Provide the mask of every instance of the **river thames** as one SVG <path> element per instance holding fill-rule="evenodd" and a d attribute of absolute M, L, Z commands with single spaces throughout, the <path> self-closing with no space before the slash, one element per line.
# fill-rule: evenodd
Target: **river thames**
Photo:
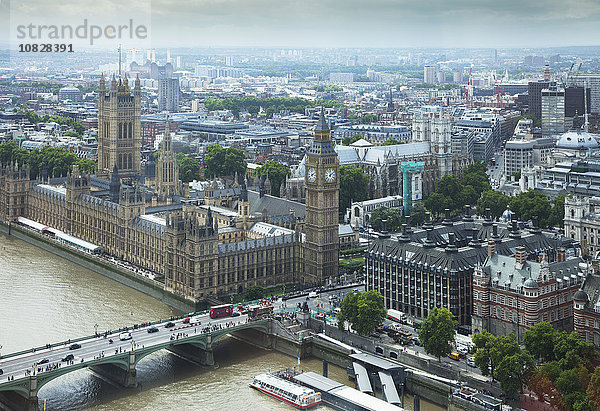
<path fill-rule="evenodd" d="M 0 353 L 4 354 L 94 333 L 95 329 L 102 331 L 180 314 L 162 302 L 66 260 L 14 238 L 0 233 L 0 294 L 2 298 L 2 318 L 0 322 Z M 297 366 L 297 359 L 276 352 L 263 350 L 231 338 L 226 338 L 216 343 L 214 349 L 215 367 L 202 367 L 194 365 L 166 351 L 157 352 L 141 360 L 137 369 L 139 388 L 132 390 L 122 389 L 100 378 L 88 370 L 80 370 L 58 378 L 44 386 L 39 392 L 40 410 L 46 402 L 46 410 L 70 410 L 83 408 L 101 410 L 281 410 L 292 408 L 249 388 L 248 384 L 254 376 L 265 371 Z M 344 369 L 329 365 L 329 377 L 351 386 Z M 301 361 L 300 369 L 321 372 L 321 360 L 310 359 Z M 421 401 L 421 409 L 425 411 L 437 411 L 443 408 Z M 406 409 L 412 409 L 412 398 L 406 396 Z"/>

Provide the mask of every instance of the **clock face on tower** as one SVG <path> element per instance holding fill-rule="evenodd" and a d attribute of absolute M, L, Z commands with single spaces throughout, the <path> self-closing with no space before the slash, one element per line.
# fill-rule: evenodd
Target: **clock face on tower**
<path fill-rule="evenodd" d="M 325 179 L 328 183 L 332 183 L 335 179 L 336 175 L 335 170 L 332 168 L 330 168 L 325 171 Z"/>
<path fill-rule="evenodd" d="M 316 170 L 314 168 L 310 168 L 307 175 L 310 182 L 314 182 L 316 179 Z"/>

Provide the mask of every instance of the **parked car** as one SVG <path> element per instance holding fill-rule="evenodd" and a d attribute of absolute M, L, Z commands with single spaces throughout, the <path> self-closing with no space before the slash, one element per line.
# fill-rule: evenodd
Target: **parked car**
<path fill-rule="evenodd" d="M 475 363 L 473 358 L 469 358 L 467 361 L 467 365 L 470 367 L 475 368 L 477 367 Z"/>
<path fill-rule="evenodd" d="M 81 345 L 77 343 L 73 343 L 75 344 L 71 344 L 69 348 L 71 350 L 73 350 L 81 348 Z"/>

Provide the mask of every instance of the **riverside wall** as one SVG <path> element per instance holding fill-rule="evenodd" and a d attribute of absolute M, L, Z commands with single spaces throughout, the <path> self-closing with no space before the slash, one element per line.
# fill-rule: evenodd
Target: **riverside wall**
<path fill-rule="evenodd" d="M 161 283 L 147 278 L 143 276 L 104 261 L 89 254 L 61 244 L 42 235 L 11 223 L 10 228 L 10 235 L 37 247 L 68 260 L 85 268 L 95 272 L 157 299 L 173 308 L 182 312 L 194 312 L 197 308 L 195 303 L 182 297 L 165 290 Z M 0 221 L 0 232 L 9 235 L 9 225 Z"/>

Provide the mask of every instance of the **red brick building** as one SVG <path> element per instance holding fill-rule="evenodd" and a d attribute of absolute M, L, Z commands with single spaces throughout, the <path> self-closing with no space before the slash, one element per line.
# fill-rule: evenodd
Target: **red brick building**
<path fill-rule="evenodd" d="M 594 268 L 594 273 L 588 275 L 580 290 L 575 293 L 574 298 L 574 328 L 582 339 L 592 342 L 597 346 L 600 346 L 600 276 L 598 272 L 597 260 L 593 262 Z"/>
<path fill-rule="evenodd" d="M 557 262 L 549 263 L 545 254 L 541 253 L 536 261 L 527 260 L 526 248 L 518 245 L 513 256 L 501 255 L 497 253 L 495 240 L 489 240 L 488 245 L 488 256 L 483 265 L 476 268 L 473 277 L 473 302 L 472 329 L 474 333 L 485 329 L 495 335 L 505 335 L 513 332 L 521 343 L 526 331 L 535 324 L 542 321 L 551 323 L 556 330 L 573 331 L 573 296 L 581 286 L 585 278 L 578 265 L 584 261 L 579 257 L 566 258 L 564 249 L 558 249 Z"/>

